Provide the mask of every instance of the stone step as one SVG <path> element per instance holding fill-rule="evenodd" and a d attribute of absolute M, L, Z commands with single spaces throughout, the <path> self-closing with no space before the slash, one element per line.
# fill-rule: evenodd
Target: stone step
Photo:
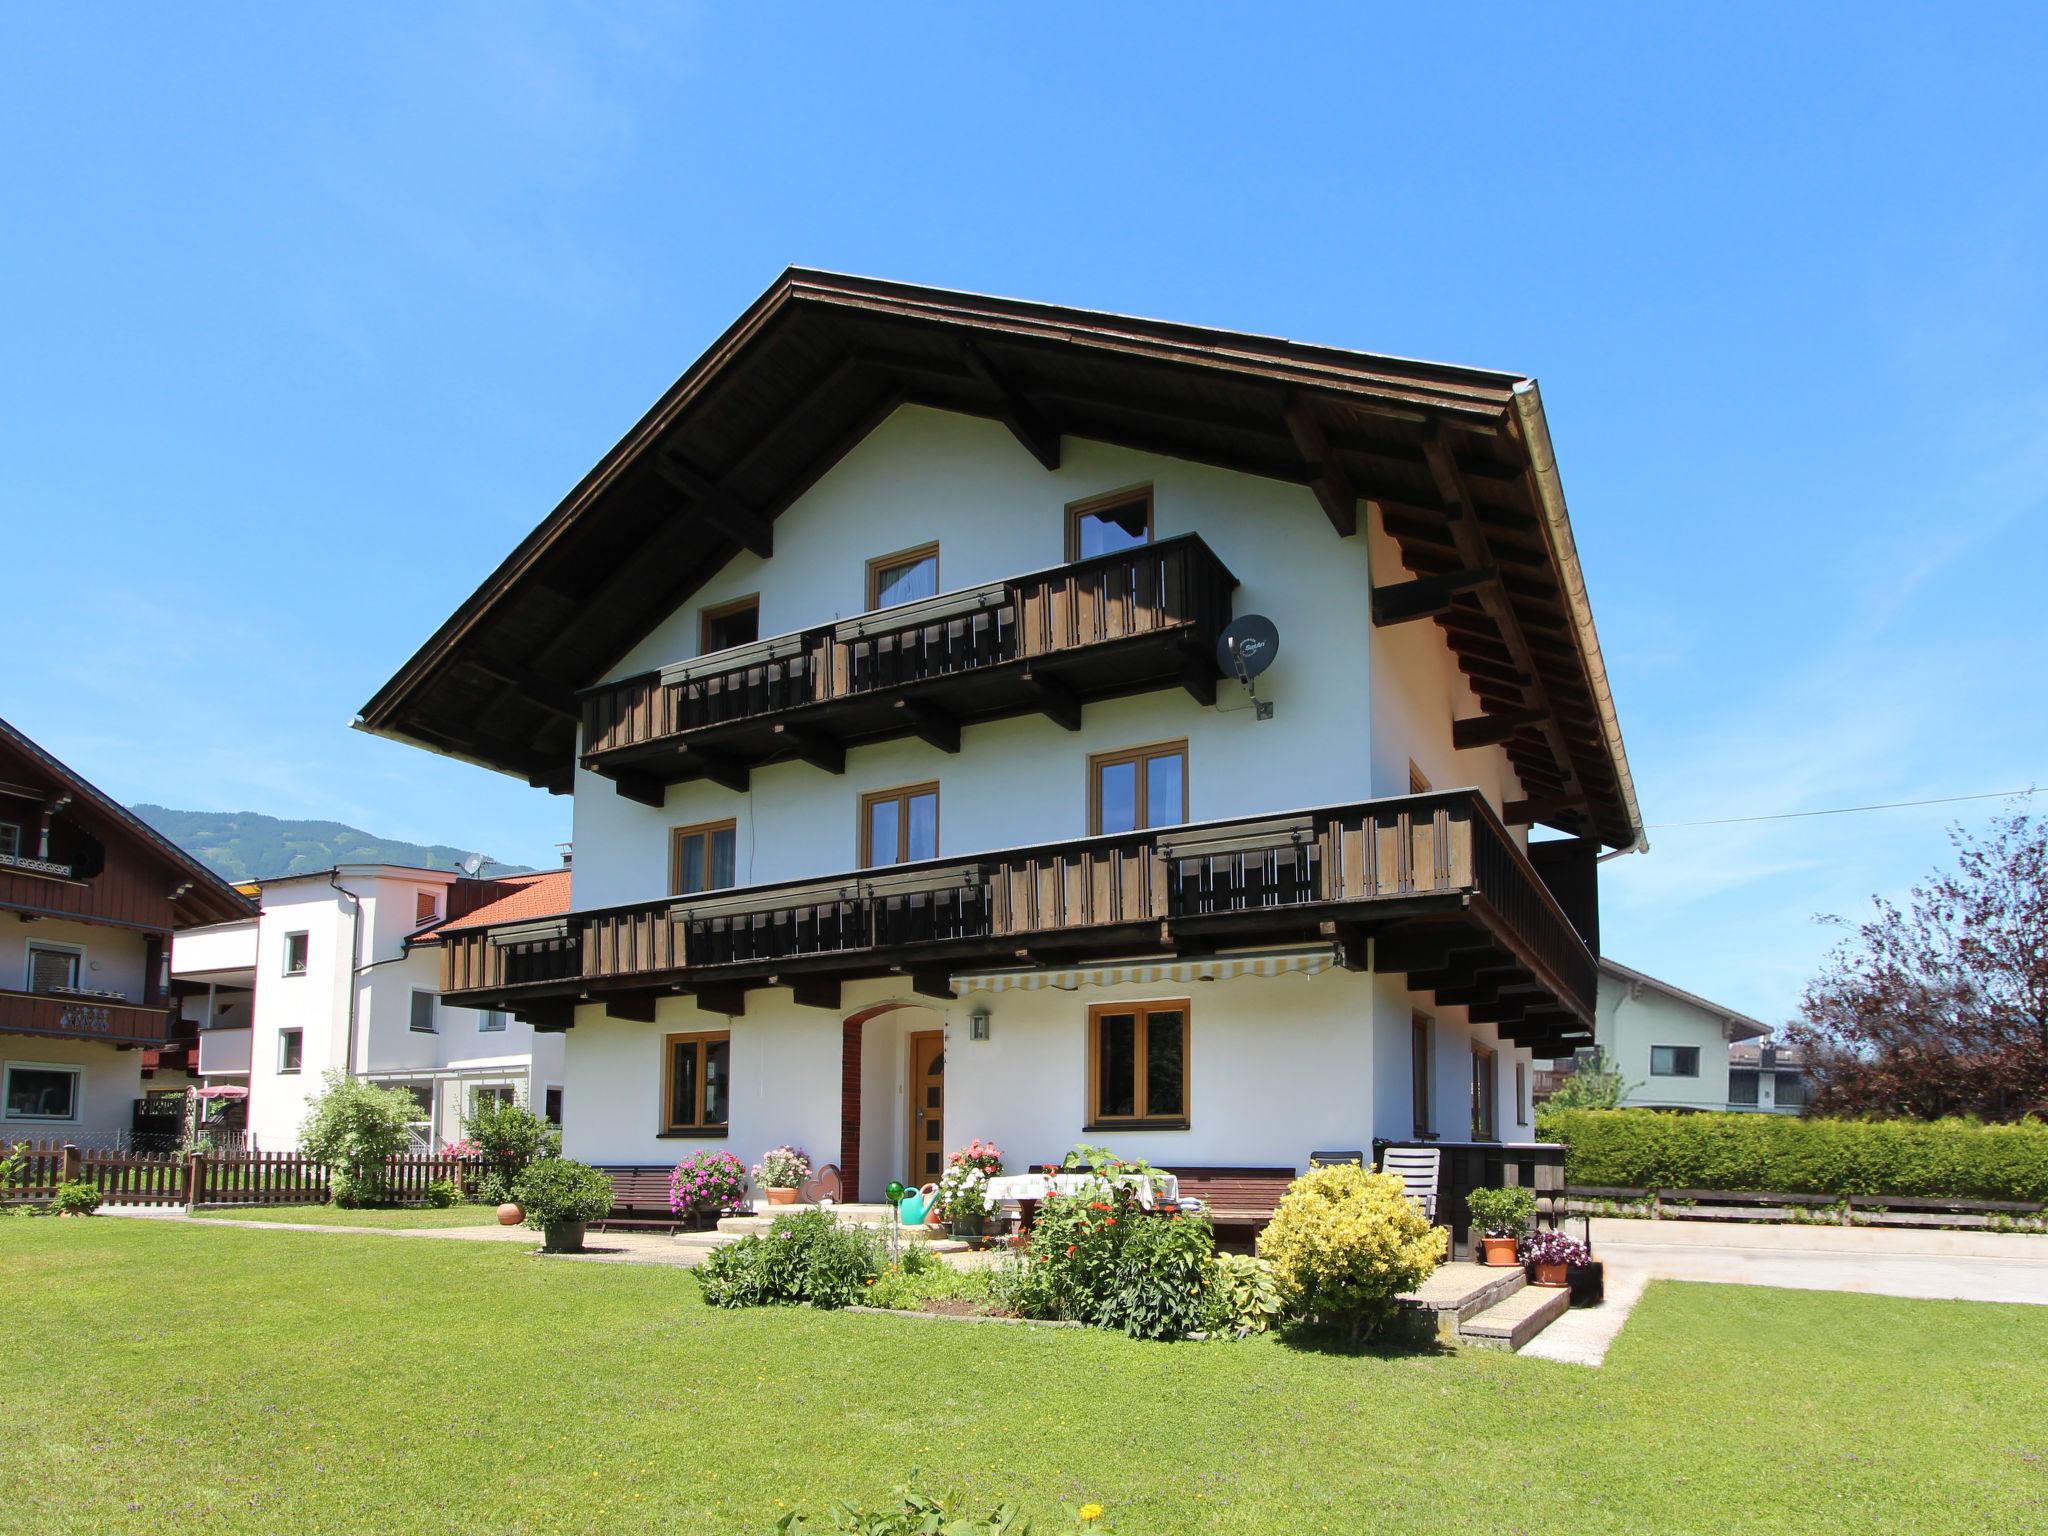
<path fill-rule="evenodd" d="M 1457 1331 L 1460 1343 L 1479 1347 L 1517 1351 L 1570 1307 L 1570 1288 L 1525 1286 L 1514 1291 L 1490 1307 L 1460 1322 Z"/>
<path fill-rule="evenodd" d="M 1527 1286 L 1526 1272 L 1519 1266 L 1488 1266 L 1466 1261 L 1452 1261 L 1439 1266 L 1420 1288 L 1399 1298 L 1401 1307 L 1424 1315 L 1439 1341 L 1450 1344 L 1458 1342 L 1460 1326 L 1469 1319 L 1489 1309 Z"/>

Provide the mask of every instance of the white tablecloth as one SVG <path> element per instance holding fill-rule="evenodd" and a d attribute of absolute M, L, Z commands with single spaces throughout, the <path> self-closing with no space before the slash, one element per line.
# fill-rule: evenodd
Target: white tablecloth
<path fill-rule="evenodd" d="M 988 1199 L 996 1203 L 1023 1200 L 1042 1200 L 1052 1194 L 1072 1196 L 1096 1181 L 1089 1173 L 1063 1173 L 1051 1175 L 1038 1172 L 994 1177 L 989 1180 L 986 1189 Z M 1116 1182 L 1129 1184 L 1136 1187 L 1140 1206 L 1149 1210 L 1155 1199 L 1161 1197 L 1170 1202 L 1179 1200 L 1177 1179 L 1172 1173 L 1156 1172 L 1149 1175 L 1121 1174 L 1114 1176 Z"/>

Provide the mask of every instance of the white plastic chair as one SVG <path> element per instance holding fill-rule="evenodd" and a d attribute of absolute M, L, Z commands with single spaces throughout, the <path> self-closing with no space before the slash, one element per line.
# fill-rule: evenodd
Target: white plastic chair
<path fill-rule="evenodd" d="M 1440 1150 L 1433 1147 L 1390 1147 L 1382 1154 L 1381 1171 L 1398 1175 L 1402 1180 L 1405 1194 L 1419 1204 L 1426 1219 L 1434 1223 L 1441 1162 Z"/>

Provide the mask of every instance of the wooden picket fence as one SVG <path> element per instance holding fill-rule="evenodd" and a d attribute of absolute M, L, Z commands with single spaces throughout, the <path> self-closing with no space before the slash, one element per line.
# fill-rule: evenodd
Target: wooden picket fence
<path fill-rule="evenodd" d="M 252 1206 L 323 1203 L 330 1197 L 328 1165 L 294 1152 L 242 1152 L 197 1154 L 187 1159 L 170 1154 L 87 1149 L 44 1139 L 13 1144 L 26 1157 L 22 1173 L 0 1190 L 0 1201 L 47 1201 L 61 1183 L 76 1180 L 92 1182 L 108 1205 Z M 484 1164 L 433 1155 L 407 1154 L 388 1159 L 385 1169 L 391 1197 L 399 1205 L 425 1205 L 429 1185 L 444 1178 L 464 1190 L 490 1171 Z"/>

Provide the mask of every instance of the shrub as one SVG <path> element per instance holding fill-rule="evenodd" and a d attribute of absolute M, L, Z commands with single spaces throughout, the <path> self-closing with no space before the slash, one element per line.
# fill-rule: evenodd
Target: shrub
<path fill-rule="evenodd" d="M 1570 1109 L 1614 1109 L 1619 1107 L 1629 1088 L 1620 1071 L 1602 1051 L 1596 1049 L 1587 1060 L 1578 1063 L 1575 1069 L 1545 1101 L 1545 1109 L 1559 1111 Z"/>
<path fill-rule="evenodd" d="M 532 1161 L 513 1183 L 513 1197 L 523 1208 L 525 1225 L 540 1229 L 551 1223 L 601 1220 L 610 1210 L 613 1202 L 613 1184 L 609 1175 L 578 1161 L 552 1157 Z"/>
<path fill-rule="evenodd" d="M 2036 1119 L 1992 1126 L 1961 1118 L 1936 1121 L 1813 1119 L 1746 1113 L 1675 1114 L 1649 1110 L 1545 1112 L 1539 1119 L 1539 1135 L 1567 1143 L 1567 1181 L 1576 1185 L 1767 1192 L 2030 1201 L 2048 1200 L 2048 1124 Z"/>
<path fill-rule="evenodd" d="M 488 1163 L 504 1166 L 514 1173 L 536 1159 L 561 1155 L 561 1130 L 520 1102 L 481 1100 L 463 1123 L 463 1136 L 473 1149 L 472 1155 Z"/>
<path fill-rule="evenodd" d="M 707 1303 L 724 1308 L 797 1303 L 830 1310 L 863 1300 L 870 1282 L 881 1273 L 881 1239 L 870 1228 L 840 1224 L 829 1211 L 809 1211 L 778 1217 L 767 1234 L 750 1236 L 712 1252 L 694 1271 Z"/>
<path fill-rule="evenodd" d="M 512 1177 L 501 1170 L 494 1169 L 485 1172 L 468 1184 L 468 1198 L 474 1203 L 496 1206 L 512 1201 Z"/>
<path fill-rule="evenodd" d="M 332 1169 L 329 1178 L 329 1200 L 341 1208 L 357 1208 L 390 1204 L 389 1182 L 380 1165 L 358 1176 L 340 1168 Z"/>
<path fill-rule="evenodd" d="M 1269 1330 L 1281 1320 L 1282 1306 L 1272 1261 L 1250 1255 L 1219 1253 L 1214 1258 L 1215 1269 L 1205 1301 L 1205 1328 L 1210 1334 L 1240 1337 Z"/>
<path fill-rule="evenodd" d="M 1102 1300 L 1099 1321 L 1103 1327 L 1118 1329 L 1131 1338 L 1173 1340 L 1203 1329 L 1208 1291 L 1214 1279 L 1215 1246 L 1213 1228 L 1205 1215 L 1171 1215 L 1132 1217 L 1112 1278 L 1110 1290 Z"/>
<path fill-rule="evenodd" d="M 323 1078 L 323 1088 L 310 1102 L 300 1129 L 300 1149 L 314 1160 L 327 1164 L 334 1175 L 345 1175 L 358 1200 L 367 1198 L 375 1178 L 380 1181 L 386 1160 L 404 1150 L 408 1141 L 408 1123 L 419 1116 L 418 1102 L 408 1091 L 378 1087 L 330 1070 Z"/>
<path fill-rule="evenodd" d="M 49 1208 L 53 1215 L 93 1215 L 103 1202 L 95 1183 L 85 1180 L 71 1180 L 59 1184 L 55 1189 Z"/>
<path fill-rule="evenodd" d="M 754 1182 L 764 1188 L 799 1188 L 811 1175 L 811 1164 L 807 1154 L 798 1148 L 785 1145 L 770 1150 L 752 1170 Z"/>
<path fill-rule="evenodd" d="M 1372 1173 L 1349 1163 L 1312 1169 L 1289 1185 L 1272 1221 L 1258 1239 L 1259 1255 L 1272 1261 L 1282 1306 L 1290 1314 L 1344 1329 L 1354 1341 L 1383 1326 L 1395 1314 L 1395 1298 L 1421 1284 L 1445 1257 L 1448 1234 L 1429 1223 L 1396 1176 Z"/>
<path fill-rule="evenodd" d="M 671 1210 L 677 1214 L 734 1213 L 744 1204 L 748 1185 L 748 1169 L 735 1155 L 724 1151 L 703 1151 L 679 1162 L 671 1174 L 670 1187 Z"/>
<path fill-rule="evenodd" d="M 1467 1194 L 1467 1206 L 1473 1228 L 1484 1236 L 1499 1238 L 1524 1236 L 1532 1229 L 1535 1213 L 1535 1196 L 1531 1189 L 1520 1185 L 1496 1189 L 1477 1188 Z"/>
<path fill-rule="evenodd" d="M 431 1181 L 427 1186 L 424 1194 L 426 1205 L 437 1208 L 448 1208 L 454 1206 L 460 1197 L 460 1193 L 452 1180 L 442 1178 Z"/>
<path fill-rule="evenodd" d="M 1072 1196 L 1053 1196 L 1042 1203 L 1031 1236 L 1025 1274 L 1011 1281 L 1014 1306 L 1021 1316 L 1056 1318 L 1117 1329 L 1137 1338 L 1179 1338 L 1201 1327 L 1214 1253 L 1213 1229 L 1204 1215 L 1148 1215 L 1137 1207 L 1131 1187 L 1094 1182 Z"/>

